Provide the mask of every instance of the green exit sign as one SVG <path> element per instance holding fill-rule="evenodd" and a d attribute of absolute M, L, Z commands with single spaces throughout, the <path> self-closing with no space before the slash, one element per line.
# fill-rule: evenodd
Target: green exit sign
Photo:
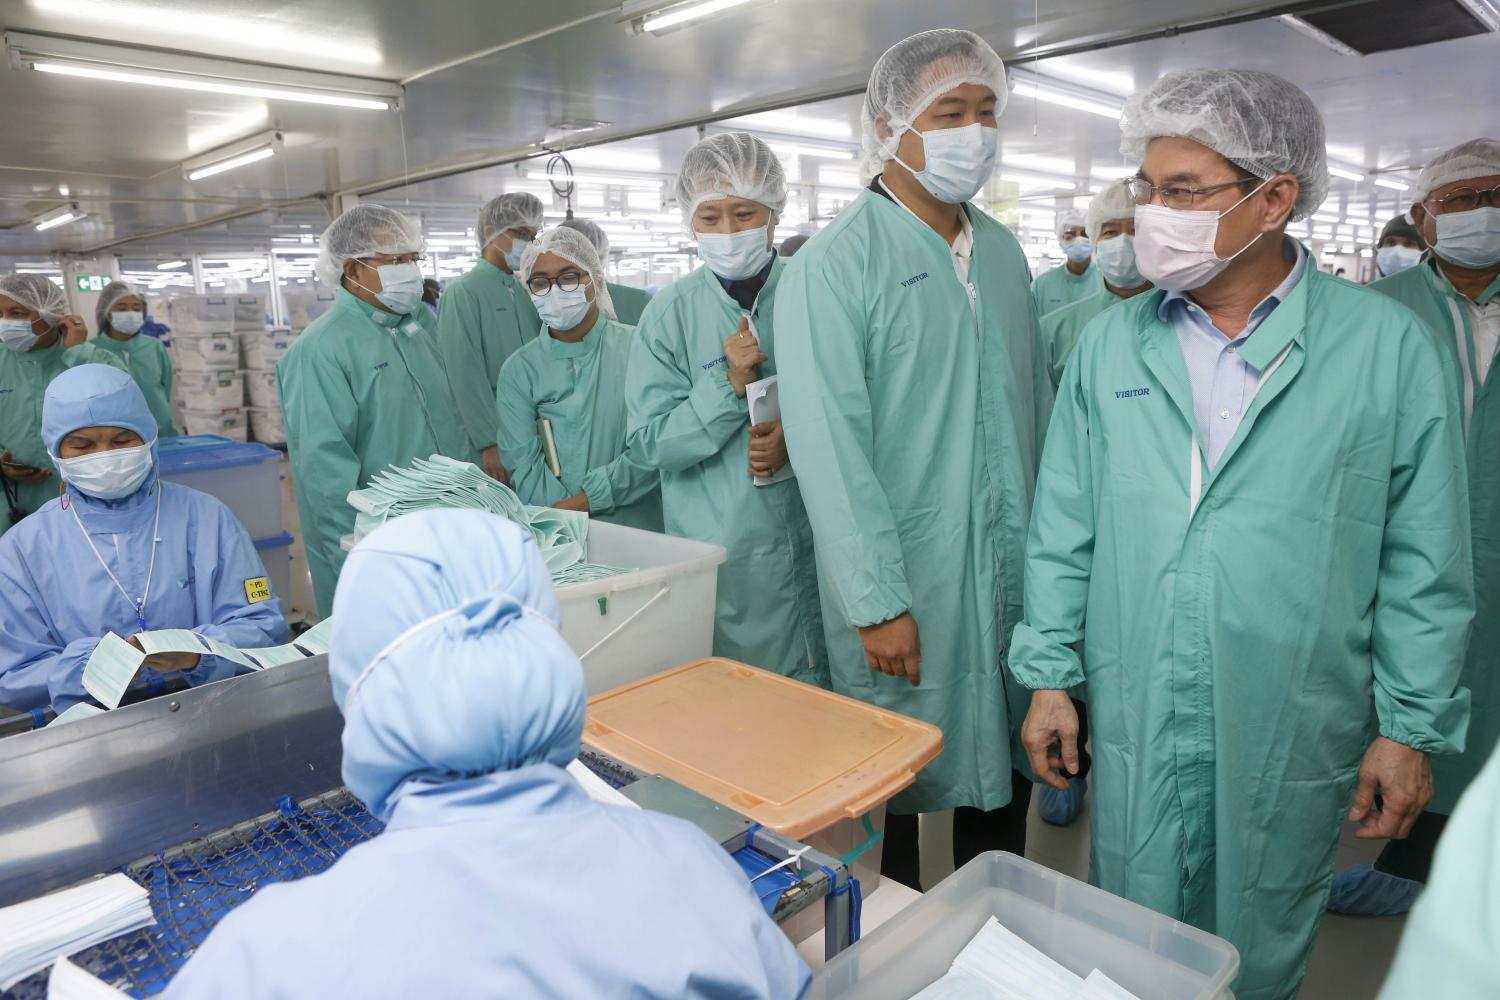
<path fill-rule="evenodd" d="M 78 292 L 102 292 L 106 285 L 113 280 L 112 276 L 104 275 L 78 275 L 76 279 Z"/>

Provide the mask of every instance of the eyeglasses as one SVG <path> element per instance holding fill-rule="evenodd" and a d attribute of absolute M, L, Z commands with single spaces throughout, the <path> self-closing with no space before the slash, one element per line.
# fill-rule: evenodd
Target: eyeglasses
<path fill-rule="evenodd" d="M 409 253 L 397 255 L 377 255 L 369 257 L 354 258 L 369 267 L 374 268 L 396 264 L 408 264 L 413 263 L 421 265 L 425 262 L 425 257 L 420 253 Z"/>
<path fill-rule="evenodd" d="M 1440 199 L 1435 199 L 1430 203 L 1437 208 L 1437 214 L 1446 214 L 1464 212 L 1476 209 L 1483 203 L 1493 207 L 1500 207 L 1500 184 L 1490 190 L 1483 191 L 1468 187 L 1460 188 Z"/>
<path fill-rule="evenodd" d="M 535 275 L 528 279 L 527 287 L 531 294 L 538 296 L 545 296 L 555 287 L 565 292 L 575 291 L 586 280 L 587 275 L 581 272 L 573 270 L 561 272 L 556 278 L 551 278 L 544 275 Z"/>
<path fill-rule="evenodd" d="M 1192 188 L 1180 185 L 1171 185 L 1155 186 L 1139 175 L 1128 179 L 1127 183 L 1137 204 L 1144 205 L 1149 204 L 1158 197 L 1164 206 L 1171 209 L 1184 210 L 1192 208 L 1197 197 L 1259 181 L 1259 178 L 1251 177 L 1200 188 Z"/>

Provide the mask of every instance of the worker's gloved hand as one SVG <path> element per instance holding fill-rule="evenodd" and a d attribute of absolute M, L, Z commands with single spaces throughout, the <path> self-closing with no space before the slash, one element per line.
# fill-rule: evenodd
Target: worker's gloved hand
<path fill-rule="evenodd" d="M 482 450 L 482 466 L 484 473 L 506 486 L 511 486 L 509 472 L 501 462 L 498 445 L 493 445 Z"/>
<path fill-rule="evenodd" d="M 1021 731 L 1021 742 L 1027 753 L 1033 773 L 1045 783 L 1060 790 L 1068 788 L 1068 776 L 1077 774 L 1080 766 L 1078 742 L 1079 724 L 1078 714 L 1066 690 L 1034 690 L 1032 701 Z"/>
<path fill-rule="evenodd" d="M 61 324 L 64 347 L 71 348 L 83 344 L 87 338 L 87 328 L 85 322 L 80 316 L 70 314 L 63 317 Z"/>
<path fill-rule="evenodd" d="M 27 484 L 32 484 L 44 481 L 51 476 L 50 470 L 15 462 L 10 451 L 6 450 L 0 458 L 0 473 L 6 478 Z"/>
<path fill-rule="evenodd" d="M 873 670 L 895 677 L 906 677 L 912 686 L 919 686 L 921 657 L 918 625 L 909 611 L 887 622 L 860 628 L 860 632 L 869 666 Z"/>
<path fill-rule="evenodd" d="M 769 478 L 790 463 L 781 421 L 777 420 L 751 426 L 750 430 L 749 457 L 751 475 Z"/>
<path fill-rule="evenodd" d="M 1431 799 L 1433 791 L 1432 771 L 1428 754 L 1381 736 L 1375 740 L 1366 751 L 1360 767 L 1359 782 L 1348 816 L 1349 821 L 1361 823 L 1355 837 L 1361 839 L 1403 839 L 1408 836 L 1416 819 Z M 1381 799 L 1380 808 L 1376 808 L 1377 793 Z"/>
<path fill-rule="evenodd" d="M 724 343 L 725 356 L 730 384 L 738 397 L 745 398 L 747 385 L 760 379 L 759 366 L 769 359 L 761 350 L 759 342 L 750 331 L 747 317 L 742 316 L 737 329 Z"/>

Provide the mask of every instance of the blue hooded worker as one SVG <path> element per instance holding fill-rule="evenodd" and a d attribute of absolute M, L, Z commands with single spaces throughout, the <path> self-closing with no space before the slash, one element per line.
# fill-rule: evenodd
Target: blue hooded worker
<path fill-rule="evenodd" d="M 544 560 L 526 530 L 495 515 L 462 509 L 413 513 L 380 528 L 353 549 L 337 590 L 330 668 L 334 697 L 344 715 L 344 782 L 388 826 L 321 874 L 264 889 L 222 921 L 166 992 L 168 999 L 371 996 L 502 997 L 785 998 L 803 995 L 811 976 L 724 850 L 691 824 L 661 814 L 596 803 L 564 770 L 578 755 L 585 714 L 583 669 L 558 632 L 559 606 Z"/>
<path fill-rule="evenodd" d="M 0 705 L 21 711 L 50 705 L 59 713 L 87 698 L 82 681 L 85 666 L 101 638 L 110 631 L 127 640 L 142 630 L 183 629 L 244 649 L 285 643 L 288 629 L 247 530 L 216 497 L 179 485 L 160 481 L 157 472 L 158 423 L 129 373 L 106 365 L 88 364 L 67 370 L 52 381 L 45 394 L 42 431 L 50 457 L 66 487 L 63 492 L 0 539 Z M 146 658 L 142 671 L 148 681 L 157 673 L 178 672 L 194 686 L 232 675 L 239 667 L 213 654 L 159 653 Z"/>

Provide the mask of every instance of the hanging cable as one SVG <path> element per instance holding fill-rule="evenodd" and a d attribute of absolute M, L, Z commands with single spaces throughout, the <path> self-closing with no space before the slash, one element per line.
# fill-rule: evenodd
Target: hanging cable
<path fill-rule="evenodd" d="M 548 151 L 553 153 L 546 166 L 546 177 L 554 193 L 565 202 L 566 208 L 565 220 L 574 219 L 573 208 L 573 198 L 576 190 L 571 163 L 563 153 Z"/>

